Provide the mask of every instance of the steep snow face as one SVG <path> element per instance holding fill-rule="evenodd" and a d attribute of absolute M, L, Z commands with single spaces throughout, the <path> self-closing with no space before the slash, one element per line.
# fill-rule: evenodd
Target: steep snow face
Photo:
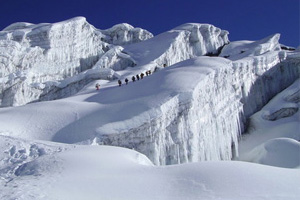
<path fill-rule="evenodd" d="M 115 46 L 115 47 L 106 52 L 98 61 L 94 66 L 93 69 L 110 68 L 117 71 L 120 70 L 122 70 L 128 67 L 132 67 L 136 65 L 137 65 L 135 60 L 133 58 L 123 51 L 124 49 L 123 47 L 119 46 Z"/>
<path fill-rule="evenodd" d="M 66 21 L 53 24 L 43 24 L 24 26 L 23 27 L 12 25 L 0 33 L 1 48 L 0 52 L 3 85 L 1 93 L 1 106 L 15 106 L 24 104 L 37 99 L 43 93 L 43 89 L 47 86 L 44 84 L 46 81 L 59 80 L 75 75 L 91 67 L 97 61 L 99 56 L 102 55 L 107 44 L 101 42 L 101 34 L 96 31 L 94 27 L 87 23 L 84 17 L 78 17 Z M 8 52 L 7 49 L 13 49 Z"/>
<path fill-rule="evenodd" d="M 193 24 L 185 24 L 167 32 L 161 34 L 155 37 L 137 44 L 130 45 L 125 47 L 124 51 L 131 55 L 133 59 L 137 61 L 137 63 L 141 65 L 150 64 L 154 65 L 154 67 L 161 67 L 165 64 L 168 66 L 184 60 L 198 56 L 204 55 L 208 53 L 217 53 L 219 49 L 225 44 L 229 43 L 228 36 L 228 32 L 212 25 L 206 24 Z"/>
<path fill-rule="evenodd" d="M 143 39 L 145 41 L 133 44 L 125 43 L 126 45 L 122 47 L 118 46 L 109 50 L 99 60 L 94 67 L 96 69 L 102 68 L 108 66 L 115 70 L 122 70 L 128 67 L 137 66 L 148 70 L 155 71 L 156 69 L 171 65 L 181 61 L 210 53 L 218 53 L 223 46 L 229 42 L 228 37 L 228 32 L 220 29 L 212 25 L 206 24 L 185 24 L 174 29 L 151 38 L 149 34 L 144 30 L 137 29 L 138 37 Z M 110 37 L 105 41 L 109 41 L 115 44 L 124 44 L 123 40 L 125 41 L 129 38 L 128 34 L 132 30 L 137 30 L 126 24 L 121 24 L 103 32 Z M 121 42 L 114 42 L 112 38 L 119 38 Z M 114 36 L 116 31 L 117 29 L 119 36 Z M 133 33 L 132 37 L 133 41 L 136 41 L 135 37 Z"/>
<path fill-rule="evenodd" d="M 61 81 L 67 78 L 72 77 L 91 69 L 103 54 L 113 47 L 109 42 L 116 44 L 134 43 L 152 37 L 152 34 L 142 29 L 136 29 L 129 25 L 118 25 L 102 32 L 96 29 L 86 21 L 85 17 L 79 17 L 57 23 L 51 24 L 39 24 L 19 23 L 13 24 L 0 32 L 0 64 L 1 70 L 0 75 L 2 86 L 0 91 L 1 107 L 6 106 L 15 106 L 22 105 L 35 100 L 39 100 L 41 96 L 48 95 L 48 91 L 60 91 L 59 86 Z M 100 78 L 108 79 L 112 77 L 101 74 L 101 70 L 97 71 L 93 70 L 95 78 Z M 69 96 L 83 87 L 72 87 L 67 90 L 72 91 Z M 75 77 L 73 84 L 80 85 Z M 111 66 L 102 64 L 101 68 L 107 68 Z M 127 67 L 127 63 L 121 63 Z M 64 97 L 57 94 L 56 97 Z M 87 83 L 95 79 L 90 79 Z"/>
<path fill-rule="evenodd" d="M 222 59 L 211 59 L 207 57 L 203 57 L 184 62 L 159 72 L 163 75 L 157 79 L 163 81 L 156 84 L 161 84 L 168 92 L 170 96 L 160 105 L 137 116 L 129 120 L 137 127 L 130 127 L 130 122 L 115 122 L 111 124 L 107 124 L 97 129 L 99 136 L 98 142 L 106 144 L 129 147 L 146 154 L 154 163 L 160 165 L 193 162 L 204 160 L 228 160 L 232 158 L 232 153 L 237 145 L 238 136 L 241 132 L 240 121 L 241 104 L 235 96 L 234 90 L 229 81 L 233 79 L 231 64 L 228 60 Z M 129 127 L 124 127 L 124 123 L 129 124 Z M 174 83 L 174 79 L 178 76 L 178 80 Z"/>

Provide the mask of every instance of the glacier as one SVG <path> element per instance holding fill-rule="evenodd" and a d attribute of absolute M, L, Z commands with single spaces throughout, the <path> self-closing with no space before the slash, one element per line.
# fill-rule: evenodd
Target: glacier
<path fill-rule="evenodd" d="M 93 80 L 100 79 L 113 80 L 119 77 L 118 71 L 129 67 L 150 65 L 147 67 L 152 70 L 165 64 L 170 65 L 180 61 L 194 57 L 203 55 L 209 52 L 215 52 L 230 41 L 227 38 L 228 32 L 220 29 L 212 25 L 204 24 L 185 24 L 170 31 L 157 36 L 157 39 L 144 42 L 154 37 L 151 33 L 141 28 L 135 28 L 128 24 L 120 24 L 106 30 L 101 30 L 97 29 L 88 23 L 84 17 L 78 17 L 68 20 L 52 24 L 40 24 L 36 25 L 27 23 L 17 23 L 11 25 L 0 32 L 0 48 L 1 72 L 0 76 L 2 84 L 0 93 L 1 107 L 12 106 L 19 106 L 30 102 L 57 99 L 69 96 L 76 93 L 85 85 Z M 103 70 L 103 68 L 108 68 L 113 70 Z M 140 45 L 133 45 L 136 43 L 143 43 Z M 140 48 L 142 44 L 145 48 Z M 65 82 L 66 78 L 70 82 Z"/>
<path fill-rule="evenodd" d="M 16 23 L 0 32 L 1 88 L 1 107 L 0 118 L 1 135 L 6 135 L 66 143 L 101 144 L 126 147 L 144 153 L 155 165 L 166 165 L 207 160 L 229 160 L 238 155 L 239 139 L 247 127 L 249 117 L 264 106 L 271 98 L 291 84 L 299 77 L 300 59 L 299 52 L 282 50 L 279 42 L 280 34 L 275 34 L 258 41 L 241 41 L 229 42 L 228 32 L 208 24 L 188 23 L 156 36 L 145 30 L 133 27 L 128 24 L 120 24 L 106 30 L 97 29 L 91 25 L 82 16 L 53 24 Z M 116 87 L 115 79 L 127 78 L 150 69 L 154 74 L 137 83 L 131 83 L 125 87 Z M 101 81 L 101 93 L 95 93 L 94 84 Z M 26 114 L 28 110 L 33 110 L 30 114 Z M 29 120 L 25 122 L 21 118 L 25 118 Z M 20 107 L 7 107 L 24 105 Z M 11 117 L 19 114 L 17 118 Z M 48 100 L 60 99 L 55 101 Z M 44 102 L 32 103 L 38 101 Z"/>
<path fill-rule="evenodd" d="M 291 58 L 279 50 L 278 52 L 269 52 L 263 55 L 232 62 L 218 58 L 210 58 L 200 57 L 177 64 L 170 69 L 173 74 L 176 70 L 180 71 L 177 76 L 183 76 L 187 79 L 189 78 L 196 82 L 191 89 L 185 88 L 177 93 L 170 92 L 171 97 L 154 110 L 150 110 L 132 119 L 128 124 L 135 124 L 134 126 L 128 127 L 124 130 L 123 123 L 119 121 L 112 124 L 107 124 L 97 129 L 99 135 L 97 141 L 102 144 L 121 146 L 134 149 L 148 156 L 156 165 L 163 165 L 210 160 L 229 160 L 238 155 L 237 151 L 239 138 L 245 130 L 248 117 L 260 109 L 277 93 L 292 83 L 299 76 L 300 59 Z M 191 66 L 197 68 L 203 76 L 190 77 L 183 72 L 185 68 Z M 168 83 L 168 73 L 158 79 L 167 81 L 162 85 L 174 84 L 179 87 L 176 83 Z M 185 73 L 191 73 L 191 69 Z M 178 78 L 180 82 L 185 80 Z M 143 117 L 145 115 L 151 117 Z"/>
<path fill-rule="evenodd" d="M 151 33 L 140 28 L 134 28 L 127 24 L 120 24 L 106 30 L 98 30 L 86 21 L 85 17 L 77 17 L 65 21 L 51 24 L 45 23 L 40 24 L 20 23 L 12 24 L 0 32 L 0 64 L 1 70 L 0 74 L 1 84 L 0 96 L 1 102 L 0 107 L 25 105 L 27 103 L 39 100 L 49 100 L 57 98 L 61 98 L 78 92 L 85 84 L 99 78 L 104 79 L 113 79 L 113 72 L 104 71 L 93 69 L 94 78 L 91 72 L 85 72 L 92 68 L 102 55 L 119 44 L 135 43 L 153 37 Z M 68 83 L 74 87 L 68 88 L 61 83 L 64 79 L 79 76 L 75 82 L 79 79 L 80 84 L 72 82 Z M 83 76 L 87 73 L 90 75 L 83 81 L 79 78 Z M 57 94 L 53 97 L 47 93 L 61 93 L 61 95 Z"/>

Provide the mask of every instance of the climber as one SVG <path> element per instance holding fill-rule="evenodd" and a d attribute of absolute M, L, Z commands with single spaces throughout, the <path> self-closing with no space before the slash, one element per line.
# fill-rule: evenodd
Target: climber
<path fill-rule="evenodd" d="M 140 78 L 138 74 L 136 76 L 137 80 L 141 79 Z"/>
<path fill-rule="evenodd" d="M 141 73 L 140 76 L 142 80 L 144 76 L 144 73 Z"/>
<path fill-rule="evenodd" d="M 132 81 L 135 82 L 135 76 L 132 76 Z"/>
<path fill-rule="evenodd" d="M 100 84 L 98 83 L 97 82 L 95 88 L 96 86 L 96 90 L 99 90 L 100 88 Z"/>
<path fill-rule="evenodd" d="M 126 77 L 125 82 L 127 86 L 128 83 L 128 79 Z"/>
<path fill-rule="evenodd" d="M 121 86 L 122 83 L 121 80 L 118 80 L 119 87 L 120 86 Z"/>

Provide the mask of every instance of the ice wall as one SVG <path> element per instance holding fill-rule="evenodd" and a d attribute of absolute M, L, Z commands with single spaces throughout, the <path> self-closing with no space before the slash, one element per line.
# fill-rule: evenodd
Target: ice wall
<path fill-rule="evenodd" d="M 0 32 L 0 65 L 1 69 L 0 76 L 1 81 L 0 100 L 0 107 L 22 105 L 37 100 L 48 91 L 53 91 L 58 89 L 57 84 L 51 85 L 51 82 L 61 81 L 67 78 L 73 77 L 83 73 L 87 70 L 91 69 L 106 52 L 114 48 L 114 44 L 121 44 L 134 43 L 152 37 L 152 34 L 145 30 L 138 28 L 134 28 L 127 24 L 116 25 L 113 28 L 101 31 L 89 24 L 84 17 L 77 17 L 66 21 L 50 24 L 45 23 L 36 25 L 28 23 L 16 23 L 11 25 Z M 75 90 L 81 87 L 71 87 L 69 90 Z M 102 65 L 101 68 L 109 68 L 109 65 Z M 95 78 L 104 77 L 104 74 L 99 76 L 95 75 Z M 94 73 L 101 73 L 100 69 Z M 64 97 L 57 94 L 56 97 Z M 122 64 L 128 64 L 123 62 Z"/>
<path fill-rule="evenodd" d="M 102 144 L 121 146 L 132 148 L 148 156 L 156 165 L 173 164 L 206 160 L 228 160 L 237 155 L 238 141 L 240 134 L 244 132 L 248 117 L 265 105 L 271 98 L 298 78 L 300 69 L 300 54 L 288 55 L 283 51 L 273 51 L 271 52 L 266 52 L 261 55 L 251 57 L 231 62 L 223 63 L 213 62 L 215 58 L 210 58 L 211 62 L 203 64 L 202 60 L 207 58 L 199 58 L 199 67 L 203 67 L 205 77 L 199 80 L 192 92 L 183 92 L 178 94 L 174 94 L 172 98 L 164 103 L 154 111 L 150 110 L 139 117 L 139 120 L 143 119 L 143 115 L 153 116 L 153 112 L 158 113 L 153 117 L 148 118 L 138 126 L 129 128 L 127 131 L 117 132 L 113 134 L 105 134 L 99 129 L 98 142 Z M 119 123 L 112 123 L 110 127 L 117 127 Z M 185 61 L 177 65 L 186 65 Z"/>
<path fill-rule="evenodd" d="M 218 53 L 221 48 L 226 44 L 229 43 L 228 36 L 229 33 L 226 31 L 209 24 L 187 23 L 189 24 L 184 24 L 169 31 L 165 32 L 150 39 L 137 44 L 129 45 L 124 48 L 124 52 L 127 52 L 135 61 L 136 59 L 138 65 L 142 65 L 151 64 L 158 67 L 162 67 L 165 63 L 168 66 L 184 60 L 204 55 L 209 53 L 211 54 Z"/>
<path fill-rule="evenodd" d="M 135 66 L 140 67 L 145 67 L 149 70 L 155 71 L 157 68 L 161 68 L 165 65 L 168 66 L 184 60 L 207 54 L 218 54 L 220 50 L 225 44 L 229 43 L 228 36 L 228 32 L 209 24 L 187 23 L 189 24 L 184 24 L 169 31 L 153 37 L 146 32 L 136 28 L 134 29 L 127 24 L 118 25 L 108 30 L 110 33 L 104 32 L 110 37 L 106 40 L 118 45 L 127 44 L 123 46 L 117 46 L 111 49 L 102 56 L 93 68 L 101 68 L 108 66 L 115 70 L 122 70 L 126 68 Z M 133 41 L 137 41 L 133 38 L 141 38 L 139 43 L 126 42 L 129 38 L 128 34 L 131 30 L 136 32 L 137 29 L 139 31 L 131 35 Z M 114 42 L 114 38 L 119 38 L 120 42 Z M 115 33 L 117 29 L 118 31 L 117 37 Z"/>
<path fill-rule="evenodd" d="M 236 151 L 238 136 L 241 132 L 240 121 L 240 114 L 242 107 L 240 101 L 236 99 L 234 91 L 229 80 L 232 79 L 232 71 L 229 61 L 225 66 L 223 62 L 211 62 L 210 66 L 201 66 L 202 70 L 208 74 L 196 84 L 192 91 L 188 91 L 172 95 L 174 96 L 165 102 L 159 107 L 153 109 L 139 116 L 139 120 L 143 119 L 143 115 L 153 116 L 149 120 L 145 120 L 141 125 L 120 133 L 103 135 L 100 130 L 99 143 L 126 147 L 134 149 L 145 154 L 157 165 L 164 165 L 209 160 L 230 160 L 232 156 L 232 151 Z M 117 123 L 110 125 L 117 128 Z M 199 62 L 201 63 L 204 58 L 199 58 Z M 183 70 L 184 68 L 178 69 Z"/>

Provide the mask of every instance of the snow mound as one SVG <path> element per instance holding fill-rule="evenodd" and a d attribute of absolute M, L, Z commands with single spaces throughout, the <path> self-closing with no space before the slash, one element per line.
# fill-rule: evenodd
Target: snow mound
<path fill-rule="evenodd" d="M 258 41 L 238 41 L 232 42 L 224 47 L 221 52 L 220 56 L 225 57 L 232 60 L 236 60 L 251 56 L 258 56 L 271 51 L 277 51 L 281 50 L 281 47 L 279 43 L 280 35 L 281 34 L 275 34 Z"/>
<path fill-rule="evenodd" d="M 247 200 L 258 199 L 262 197 L 269 199 L 281 200 L 286 199 L 296 200 L 300 194 L 298 188 L 299 173 L 294 170 L 270 167 L 261 165 L 239 162 L 207 162 L 161 167 L 154 166 L 143 156 L 133 151 L 115 147 L 93 146 L 76 146 L 78 147 L 52 155 L 46 155 L 24 165 L 19 171 L 19 176 L 1 185 L 0 199 L 40 199 L 45 198 L 50 200 L 59 199 L 120 199 L 128 199 L 132 200 L 137 199 L 179 200 L 184 199 L 227 199 L 236 200 L 243 199 Z"/>
<path fill-rule="evenodd" d="M 1 31 L 10 31 L 20 29 L 32 28 L 30 27 L 34 26 L 34 24 L 25 22 L 16 22 L 18 23 L 14 23 L 8 26 Z"/>
<path fill-rule="evenodd" d="M 67 145 L 61 145 L 47 142 L 29 141 L 0 135 L 0 153 L 1 151 L 0 158 L 0 176 L 2 181 L 8 182 L 18 176 L 23 175 L 30 175 L 37 174 L 33 168 L 32 163 L 37 159 L 46 155 L 52 155 L 56 153 L 61 152 L 67 149 Z"/>
<path fill-rule="evenodd" d="M 122 45 L 134 43 L 143 41 L 149 39 L 153 37 L 153 34 L 146 30 L 139 28 L 135 28 L 132 26 L 126 23 L 122 23 L 114 26 L 111 28 L 104 30 L 100 31 L 108 37 L 103 38 L 105 42 L 116 45 Z"/>
<path fill-rule="evenodd" d="M 300 142 L 293 139 L 285 138 L 277 138 L 268 141 L 260 146 L 252 150 L 248 155 L 248 160 L 252 162 L 260 163 L 261 164 L 287 168 L 299 168 L 300 166 Z"/>

